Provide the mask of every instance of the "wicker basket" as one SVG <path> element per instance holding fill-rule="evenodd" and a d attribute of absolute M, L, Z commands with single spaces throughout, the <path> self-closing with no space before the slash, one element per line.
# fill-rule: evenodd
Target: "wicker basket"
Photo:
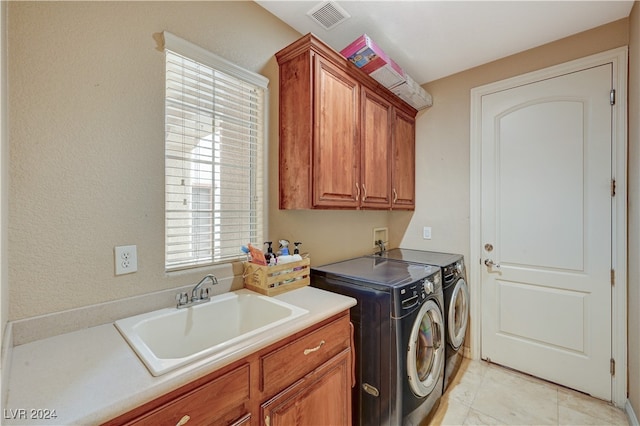
<path fill-rule="evenodd" d="M 306 258 L 299 261 L 273 266 L 263 266 L 248 262 L 244 262 L 244 286 L 249 289 L 270 296 L 274 296 L 295 289 L 309 285 L 310 281 L 310 259 Z"/>

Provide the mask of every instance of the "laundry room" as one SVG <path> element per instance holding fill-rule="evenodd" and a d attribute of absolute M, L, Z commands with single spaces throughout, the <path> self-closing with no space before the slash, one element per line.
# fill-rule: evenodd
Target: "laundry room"
<path fill-rule="evenodd" d="M 156 424 L 165 414 L 175 424 L 546 424 L 638 424 L 640 410 L 640 240 L 640 60 L 640 2 L 330 1 L 238 1 L 0 2 L 0 315 L 2 424 Z"/>

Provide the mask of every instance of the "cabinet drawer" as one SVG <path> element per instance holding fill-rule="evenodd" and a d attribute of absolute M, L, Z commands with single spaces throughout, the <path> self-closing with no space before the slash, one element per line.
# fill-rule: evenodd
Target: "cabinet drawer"
<path fill-rule="evenodd" d="M 260 358 L 261 370 L 261 390 L 268 394 L 282 389 L 299 379 L 350 346 L 350 327 L 349 316 L 345 315 L 328 324 L 277 349 Z"/>
<path fill-rule="evenodd" d="M 184 425 L 239 424 L 247 417 L 248 407 L 247 407 L 250 395 L 250 369 L 248 363 L 189 392 L 158 408 L 146 414 L 139 417 L 129 424 L 136 425 Z"/>

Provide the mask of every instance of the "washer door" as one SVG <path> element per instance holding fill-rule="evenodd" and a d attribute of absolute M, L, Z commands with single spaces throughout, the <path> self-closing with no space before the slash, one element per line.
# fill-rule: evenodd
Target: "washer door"
<path fill-rule="evenodd" d="M 458 349 L 463 343 L 467 328 L 469 313 L 469 295 L 467 283 L 464 279 L 459 279 L 456 283 L 451 295 L 449 302 L 447 324 L 449 341 L 454 349 Z"/>
<path fill-rule="evenodd" d="M 444 355 L 443 334 L 443 318 L 440 308 L 433 300 L 427 300 L 421 308 L 413 325 L 409 343 L 407 359 L 407 370 L 409 383 L 412 390 L 417 396 L 422 397 L 429 395 L 437 383 L 441 373 Z"/>

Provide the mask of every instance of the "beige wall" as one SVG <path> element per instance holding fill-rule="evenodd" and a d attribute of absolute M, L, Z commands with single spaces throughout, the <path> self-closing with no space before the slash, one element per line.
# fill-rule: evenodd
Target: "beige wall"
<path fill-rule="evenodd" d="M 251 70 L 265 74 L 270 80 L 270 88 L 277 87 L 277 70 L 273 54 L 299 37 L 298 33 L 252 2 L 9 2 L 9 33 L 10 186 L 9 237 L 10 320 L 25 318 L 197 282 L 208 270 L 166 275 L 164 270 L 164 56 L 157 46 L 152 34 L 166 30 L 195 43 Z M 137 273 L 115 277 L 113 247 L 128 244 L 137 244 L 139 260 Z M 277 97 L 271 97 L 271 106 L 277 105 Z"/>
<path fill-rule="evenodd" d="M 423 85 L 433 95 L 434 105 L 420 114 L 417 122 L 416 149 L 417 162 L 416 171 L 417 203 L 415 213 L 410 219 L 401 243 L 401 247 L 459 253 L 464 254 L 466 261 L 470 263 L 470 232 L 469 228 L 470 200 L 470 90 L 476 87 L 565 62 L 628 44 L 628 19 L 624 19 L 545 45 Z M 421 239 L 423 226 L 432 226 L 432 240 Z M 396 230 L 404 225 L 392 220 L 391 226 Z M 467 335 L 465 346 L 469 347 L 470 341 Z M 635 385 L 640 386 L 637 374 Z M 634 310 L 639 310 L 637 301 Z"/>
<path fill-rule="evenodd" d="M 8 269 L 8 202 L 9 152 L 7 133 L 7 85 L 7 57 L 6 34 L 7 2 L 0 2 L 0 9 L 0 129 L 0 345 L 2 345 L 5 327 L 8 319 L 9 294 Z M 1 388 L 5 389 L 5 382 L 1 380 Z M 4 401 L 0 397 L 0 408 Z M 4 391 L 0 391 L 0 395 L 5 395 Z"/>
<path fill-rule="evenodd" d="M 628 216 L 629 220 L 628 283 L 628 372 L 629 398 L 636 416 L 640 416 L 640 261 L 640 118 L 640 2 L 636 1 L 630 15 L 629 38 L 629 162 L 629 186 L 628 203 L 629 207 Z"/>
<path fill-rule="evenodd" d="M 469 260 L 470 164 L 470 92 L 472 88 L 624 45 L 628 42 L 627 34 L 628 20 L 624 19 L 610 24 L 480 66 L 424 85 L 433 97 L 434 105 L 420 114 L 417 123 L 416 149 L 417 163 L 416 170 L 417 204 L 416 211 L 410 221 L 401 243 L 401 247 L 461 253 Z M 432 226 L 432 240 L 422 240 L 422 226 Z"/>
<path fill-rule="evenodd" d="M 279 211 L 277 205 L 278 69 L 273 54 L 301 36 L 253 2 L 9 2 L 9 91 L 11 163 L 9 254 L 10 302 L 9 318 L 15 320 L 184 285 L 195 282 L 210 269 L 170 275 L 164 274 L 164 213 L 164 129 L 164 55 L 157 50 L 152 34 L 168 30 L 270 79 L 270 186 L 269 240 L 285 238 L 303 242 L 303 251 L 311 253 L 312 263 L 318 264 L 372 252 L 373 227 L 388 227 L 392 216 L 406 224 L 408 213 Z M 138 273 L 114 277 L 113 246 L 136 244 L 139 258 Z M 403 230 L 389 231 L 396 247 Z M 218 277 L 233 273 L 228 268 L 214 271 Z"/>

